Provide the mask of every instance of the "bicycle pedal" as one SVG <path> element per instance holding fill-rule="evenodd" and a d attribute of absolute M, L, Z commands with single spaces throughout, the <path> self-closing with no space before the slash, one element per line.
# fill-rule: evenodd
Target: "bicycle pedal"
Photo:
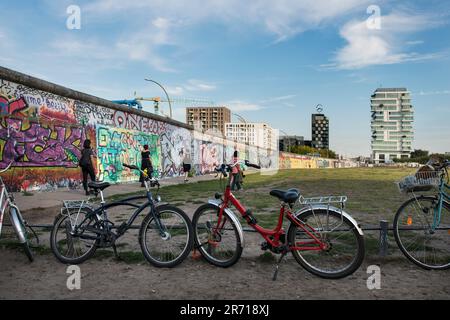
<path fill-rule="evenodd" d="M 262 244 L 261 242 L 261 250 L 265 251 L 269 249 L 270 247 L 268 243 L 267 242 L 263 242 Z"/>

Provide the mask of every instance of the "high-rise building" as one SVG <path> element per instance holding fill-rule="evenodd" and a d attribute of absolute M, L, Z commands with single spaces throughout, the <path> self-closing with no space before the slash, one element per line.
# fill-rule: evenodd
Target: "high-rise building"
<path fill-rule="evenodd" d="M 320 149 L 329 149 L 329 121 L 327 117 L 323 114 L 319 113 L 320 114 L 312 114 L 312 139 L 311 144 L 313 148 Z"/>
<path fill-rule="evenodd" d="M 282 151 L 289 151 L 290 148 L 296 146 L 304 146 L 305 144 L 304 138 L 303 136 L 289 135 L 279 136 L 279 150 Z"/>
<path fill-rule="evenodd" d="M 413 131 L 413 124 L 414 116 L 410 93 L 406 88 L 377 88 L 371 98 L 371 122 L 372 138 L 371 142 L 372 154 L 372 158 L 375 163 L 384 163 L 393 161 L 394 159 L 409 158 L 412 151 Z"/>
<path fill-rule="evenodd" d="M 231 140 L 256 146 L 266 149 L 277 150 L 278 136 L 277 138 L 275 130 L 268 125 L 264 123 L 226 123 L 225 126 L 226 130 L 225 132 L 226 138 Z"/>
<path fill-rule="evenodd" d="M 230 122 L 231 120 L 231 112 L 228 108 L 224 107 L 187 107 L 186 110 L 186 123 L 193 126 L 204 131 L 211 130 L 221 132 L 223 136 L 225 133 L 225 123 Z"/>

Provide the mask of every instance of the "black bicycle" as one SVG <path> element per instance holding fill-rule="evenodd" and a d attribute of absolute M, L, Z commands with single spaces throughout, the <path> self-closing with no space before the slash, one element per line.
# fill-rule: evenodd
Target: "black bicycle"
<path fill-rule="evenodd" d="M 140 247 L 146 259 L 156 267 L 173 267 L 181 263 L 191 251 L 193 243 L 193 231 L 190 219 L 181 209 L 171 205 L 161 203 L 160 195 L 153 197 L 150 187 L 160 187 L 158 180 L 149 178 L 146 171 L 141 171 L 137 166 L 122 164 L 127 168 L 140 171 L 143 175 L 147 195 L 131 197 L 107 204 L 104 199 L 103 191 L 111 185 L 106 182 L 92 182 L 88 184 L 95 194 L 101 196 L 101 205 L 95 209 L 88 201 L 64 201 L 64 207 L 55 219 L 51 235 L 51 248 L 57 259 L 66 264 L 79 264 L 90 258 L 98 248 L 112 247 L 117 258 L 116 241 L 130 229 L 136 218 L 143 212 L 148 210 L 148 214 L 144 219 L 140 227 L 139 236 Z M 114 223 L 108 219 L 107 210 L 118 206 L 130 206 L 136 208 L 129 220 L 116 227 Z M 132 202 L 141 199 L 146 199 L 145 204 L 139 205 Z"/>

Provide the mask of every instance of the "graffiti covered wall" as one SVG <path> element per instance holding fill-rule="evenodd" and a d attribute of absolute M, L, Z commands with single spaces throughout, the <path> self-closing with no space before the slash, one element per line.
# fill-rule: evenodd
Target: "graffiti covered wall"
<path fill-rule="evenodd" d="M 123 162 L 140 166 L 142 146 L 146 144 L 150 145 L 151 157 L 156 176 L 163 178 L 175 177 L 183 174 L 183 162 L 188 154 L 192 162 L 193 173 L 197 175 L 210 173 L 221 163 L 232 161 L 234 151 L 238 150 L 240 159 L 247 159 L 266 168 L 278 168 L 278 151 L 265 150 L 225 139 L 216 135 L 194 131 L 191 127 L 173 120 L 160 117 L 115 105 L 110 102 L 65 88 L 0 67 L 0 170 L 6 167 L 14 160 L 19 160 L 14 163 L 11 184 L 14 190 L 53 190 L 57 188 L 76 188 L 80 186 L 81 174 L 78 164 L 83 143 L 87 139 L 91 140 L 97 156 L 95 165 L 97 178 L 109 182 L 129 182 L 138 180 L 138 174 L 123 168 Z"/>

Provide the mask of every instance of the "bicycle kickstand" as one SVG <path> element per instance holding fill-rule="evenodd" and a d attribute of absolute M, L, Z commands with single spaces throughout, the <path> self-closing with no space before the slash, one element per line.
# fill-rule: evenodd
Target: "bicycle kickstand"
<path fill-rule="evenodd" d="M 278 261 L 275 267 L 275 269 L 272 280 L 275 281 L 276 281 L 279 269 L 279 265 L 287 253 L 287 251 L 284 251 Z"/>
<path fill-rule="evenodd" d="M 114 254 L 114 255 L 117 260 L 121 260 L 120 256 L 118 254 L 117 249 L 115 243 L 112 243 L 112 247 Z"/>

